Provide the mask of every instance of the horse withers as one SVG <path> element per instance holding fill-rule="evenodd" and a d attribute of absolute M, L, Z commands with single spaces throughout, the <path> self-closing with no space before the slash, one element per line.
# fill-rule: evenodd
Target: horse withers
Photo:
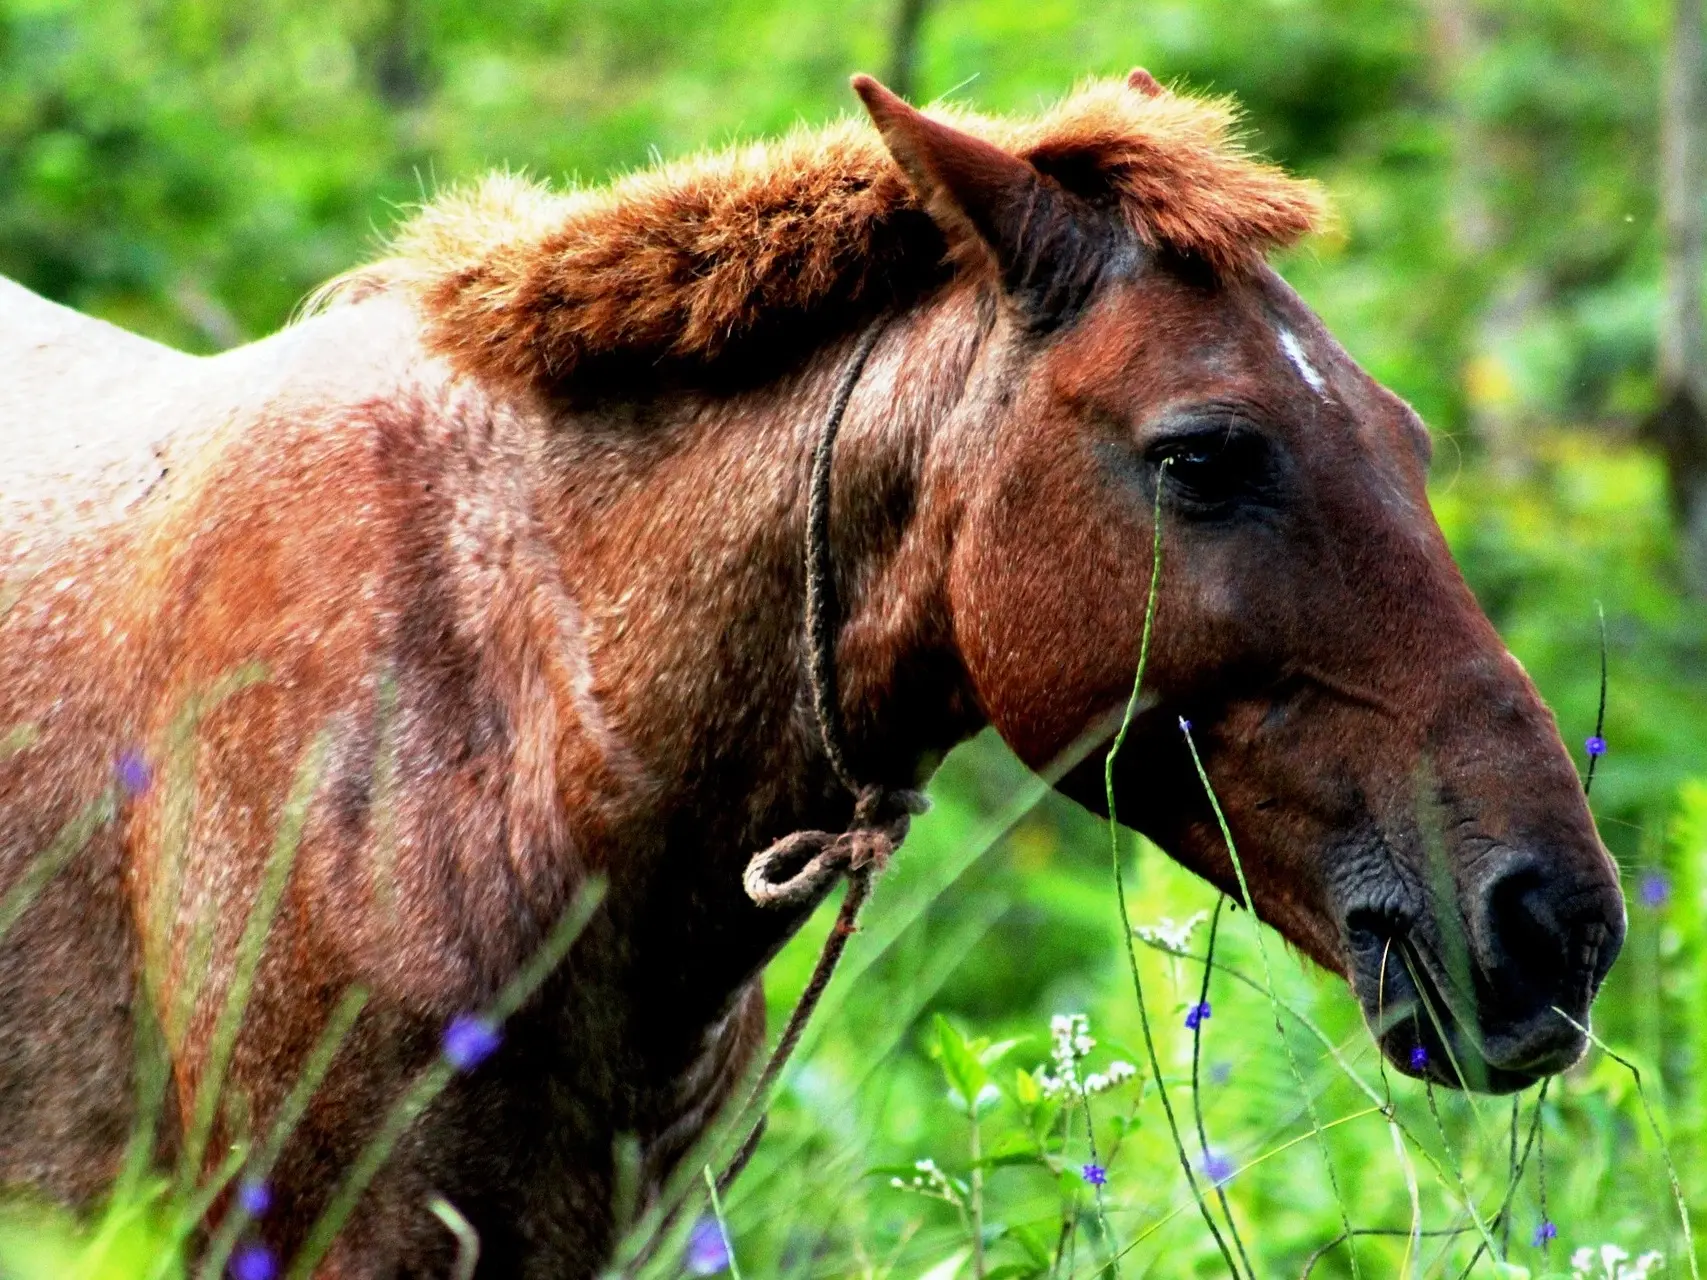
<path fill-rule="evenodd" d="M 748 856 L 789 831 L 845 827 L 854 801 L 830 766 L 808 693 L 803 536 L 811 455 L 832 397 L 867 346 L 836 445 L 827 536 L 838 615 L 835 698 L 850 772 L 875 786 L 911 788 L 940 754 L 988 724 L 1038 770 L 1111 729 L 1130 692 L 1149 591 L 1155 512 L 1164 547 L 1148 673 L 1115 777 L 1119 815 L 1224 891 L 1238 879 L 1178 723 L 1188 718 L 1263 919 L 1353 987 L 1397 1070 L 1503 1092 L 1567 1067 L 1625 926 L 1619 887 L 1549 713 L 1464 586 L 1425 497 L 1429 437 L 1410 409 L 1364 374 L 1263 260 L 1319 216 L 1317 192 L 1238 150 L 1226 106 L 1169 93 L 1143 73 L 1086 87 L 1036 119 L 917 112 L 867 78 L 855 82 L 870 116 L 558 196 L 509 176 L 433 201 L 382 260 L 335 283 L 300 322 L 261 342 L 204 360 L 172 353 L 7 287 L 0 295 L 0 447 L 0 901 L 24 902 L 0 943 L 0 1182 L 83 1203 L 114 1178 L 135 1124 L 139 1009 L 165 1026 L 170 1081 L 158 1156 L 180 1162 L 193 1116 L 212 1118 L 207 1176 L 244 1132 L 266 1134 L 346 990 L 369 999 L 269 1175 L 274 1207 L 252 1228 L 276 1253 L 292 1254 L 388 1108 L 435 1058 L 456 1015 L 485 1007 L 595 876 L 606 895 L 564 961 L 404 1136 L 318 1269 L 326 1277 L 440 1273 L 456 1245 L 426 1205 L 442 1193 L 480 1233 L 482 1274 L 591 1276 L 612 1248 L 615 1150 L 632 1135 L 649 1197 L 719 1111 L 764 1037 L 759 971 L 811 906 L 757 907 L 741 889 Z M 282 826 L 299 833 L 230 1050 L 218 1028 Z M 1100 770 L 1082 763 L 1060 785 L 1100 809 Z"/>

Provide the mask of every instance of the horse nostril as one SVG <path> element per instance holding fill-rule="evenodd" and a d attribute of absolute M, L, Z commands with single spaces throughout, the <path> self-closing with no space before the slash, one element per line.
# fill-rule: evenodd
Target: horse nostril
<path fill-rule="evenodd" d="M 1515 867 L 1492 882 L 1485 892 L 1483 938 L 1488 975 L 1494 981 L 1501 1003 L 1514 1011 L 1548 1010 L 1556 1003 L 1575 1014 L 1583 1009 L 1615 956 L 1622 932 L 1609 912 L 1606 889 L 1571 877 L 1545 874 L 1538 866 Z"/>
<path fill-rule="evenodd" d="M 1486 893 L 1487 940 L 1493 953 L 1495 971 L 1500 977 L 1524 979 L 1525 984 L 1553 985 L 1544 981 L 1548 974 L 1561 974 L 1567 963 L 1568 942 L 1542 879 L 1535 870 L 1526 868 L 1506 875 L 1493 883 Z"/>
<path fill-rule="evenodd" d="M 1405 936 L 1409 925 L 1402 915 L 1388 909 L 1362 907 L 1349 910 L 1346 919 L 1346 930 L 1348 943 L 1354 952 L 1377 954 L 1389 954 L 1393 942 Z"/>

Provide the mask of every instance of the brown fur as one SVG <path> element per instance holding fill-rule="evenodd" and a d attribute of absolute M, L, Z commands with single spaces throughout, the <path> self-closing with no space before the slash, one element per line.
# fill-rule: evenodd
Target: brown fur
<path fill-rule="evenodd" d="M 585 366 L 619 354 L 643 365 L 665 360 L 704 365 L 828 310 L 845 316 L 908 301 L 941 281 L 945 242 L 869 122 L 852 120 L 644 170 L 603 188 L 559 194 L 513 174 L 494 175 L 471 189 L 440 196 L 401 230 L 390 259 L 356 274 L 344 287 L 401 286 L 420 299 L 431 344 L 467 373 L 527 385 L 568 381 Z M 1235 113 L 1229 101 L 1138 91 L 1112 80 L 1092 83 L 1035 119 L 1000 118 L 946 106 L 930 113 L 953 128 L 990 141 L 1073 187 L 1112 199 L 1142 243 L 1200 257 L 1224 272 L 1248 267 L 1273 247 L 1290 244 L 1312 228 L 1324 211 L 1319 189 L 1249 157 L 1234 140 Z"/>
<path fill-rule="evenodd" d="M 782 834 L 849 820 L 807 706 L 801 635 L 805 471 L 863 304 L 881 328 L 837 442 L 832 513 L 841 709 L 856 774 L 900 787 L 987 723 L 1037 769 L 1106 727 L 1126 699 L 1147 597 L 1155 493 L 1163 491 L 1165 559 L 1146 696 L 1116 774 L 1122 816 L 1225 890 L 1233 871 L 1176 726 L 1190 715 L 1265 920 L 1387 1012 L 1415 1006 L 1396 971 L 1376 990 L 1365 939 L 1383 930 L 1416 950 L 1425 978 L 1446 934 L 1469 942 L 1473 991 L 1442 996 L 1444 1025 L 1479 1086 L 1508 1089 L 1566 1064 L 1583 1042 L 1554 1019 L 1552 1001 L 1581 1016 L 1623 933 L 1616 882 L 1549 714 L 1470 596 L 1427 509 L 1426 435 L 1404 404 L 1369 379 L 1254 252 L 1305 225 L 1309 195 L 1222 149 L 1219 110 L 1100 85 L 1033 125 L 970 121 L 1009 149 L 930 121 L 863 84 L 913 192 L 853 125 L 563 200 L 501 182 L 512 216 L 483 223 L 479 200 L 439 208 L 341 304 L 246 349 L 192 361 L 0 285 L 0 731 L 33 730 L 0 758 L 0 900 L 93 798 L 116 806 L 0 945 L 0 1182 L 87 1204 L 116 1173 L 130 1124 L 137 1013 L 172 1014 L 206 940 L 209 975 L 171 1047 L 166 1157 L 208 1086 L 212 1031 L 298 763 L 316 740 L 329 748 L 226 1079 L 260 1131 L 268 1127 L 341 992 L 361 983 L 373 996 L 272 1176 L 276 1205 L 256 1230 L 277 1251 L 294 1251 L 385 1111 L 436 1056 L 447 1018 L 487 1003 L 593 872 L 610 893 L 561 967 L 504 1026 L 504 1047 L 416 1120 L 317 1274 L 324 1280 L 445 1274 L 453 1242 L 425 1205 L 443 1193 L 480 1231 L 482 1275 L 585 1279 L 610 1255 L 617 1147 L 636 1139 L 649 1197 L 720 1109 L 764 1035 L 759 973 L 803 915 L 757 908 L 739 888 L 746 858 Z M 1274 464 L 1232 510 L 1199 510 L 1171 467 L 1180 441 L 1237 428 Z M 600 361 L 683 362 L 699 377 L 600 380 Z M 183 724 L 185 705 L 256 661 L 265 675 Z M 115 791 L 115 764 L 140 750 L 156 769 L 142 795 Z M 1078 146 L 1124 184 L 1114 204 L 1066 160 Z M 1416 1016 L 1380 1033 L 1393 1061 L 1435 1033 Z M 1096 807 L 1101 773 L 1088 766 L 1061 785 Z M 203 1173 L 242 1127 L 226 1113 Z M 1440 831 L 1450 885 L 1423 856 Z"/>

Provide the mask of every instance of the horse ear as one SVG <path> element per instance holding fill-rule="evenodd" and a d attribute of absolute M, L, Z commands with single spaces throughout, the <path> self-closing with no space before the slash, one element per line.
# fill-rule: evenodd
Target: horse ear
<path fill-rule="evenodd" d="M 1163 87 L 1151 72 L 1142 67 L 1135 67 L 1128 73 L 1127 84 L 1129 88 L 1148 98 L 1158 97 L 1164 92 Z"/>
<path fill-rule="evenodd" d="M 1026 161 L 988 142 L 924 116 L 873 78 L 858 74 L 851 82 L 913 190 L 957 250 L 969 245 L 980 246 L 995 263 L 1005 288 L 1040 326 L 1056 324 L 1086 301 L 1102 273 L 1109 237 L 1085 204 Z"/>

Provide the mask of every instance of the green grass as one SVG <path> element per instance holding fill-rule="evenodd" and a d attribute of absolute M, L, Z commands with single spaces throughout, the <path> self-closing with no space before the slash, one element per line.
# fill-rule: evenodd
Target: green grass
<path fill-rule="evenodd" d="M 1364 1274 L 1400 1275 L 1411 1248 L 1411 1275 L 1457 1275 L 1489 1233 L 1512 1243 L 1496 1251 L 1535 1275 L 1559 1272 L 1578 1245 L 1617 1242 L 1634 1254 L 1662 1248 L 1680 1275 L 1690 1274 L 1662 1146 L 1646 1122 L 1632 1075 L 1601 1050 L 1553 1086 L 1540 1114 L 1549 1160 L 1547 1213 L 1560 1235 L 1546 1252 L 1529 1244 L 1541 1218 L 1534 1156 L 1514 1193 L 1509 1233 L 1492 1225 L 1507 1194 L 1511 1161 L 1504 1106 L 1482 1102 L 1482 1125 L 1462 1095 L 1437 1092 L 1383 1073 L 1348 991 L 1282 951 L 1272 956 L 1274 1004 L 1250 917 L 1239 912 L 1223 928 L 1203 1042 L 1202 1110 L 1210 1140 L 1238 1170 L 1224 1188 L 1257 1275 L 1295 1274 L 1309 1255 L 1342 1232 L 1341 1208 L 1323 1171 L 1324 1152 L 1338 1172 L 1345 1214 L 1355 1228 L 1391 1228 L 1396 1237 L 1359 1237 Z M 747 1275 L 916 1275 L 963 1251 L 964 1225 L 953 1211 L 866 1175 L 929 1156 L 951 1175 L 965 1177 L 968 1121 L 952 1103 L 922 1045 L 915 1010 L 960 1006 L 959 1025 L 987 1036 L 1021 1039 L 1005 1061 L 1031 1067 L 1047 1059 L 1047 1009 L 1084 1009 L 1103 1044 L 1134 1061 L 1142 1032 L 1111 929 L 1103 958 L 1074 955 L 1048 934 L 1057 905 L 1061 934 L 1078 932 L 1091 876 L 1065 846 L 1030 873 L 1009 914 L 1028 917 L 1036 962 L 1061 965 L 1032 988 L 1023 1013 L 984 1010 L 974 946 L 959 977 L 921 990 L 915 963 L 956 937 L 952 909 L 929 911 L 870 968 L 813 1055 L 807 1055 L 778 1102 L 769 1139 L 726 1209 Z M 1228 1266 L 1199 1215 L 1153 1089 L 1130 1115 L 1095 1098 L 1099 1142 L 1110 1157 L 1105 1213 L 1130 1275 L 1226 1275 Z M 1167 1083 L 1179 1107 L 1190 1106 L 1191 1037 L 1180 1020 L 1197 997 L 1198 961 L 1145 948 L 1138 955 Z M 985 1191 L 992 1268 L 1026 1265 L 1028 1254 L 1011 1233 L 1059 1221 L 1060 1187 L 1036 1169 L 1007 1163 L 990 1171 Z M 1150 848 L 1138 857 L 1132 909 L 1140 922 L 1211 907 L 1210 892 Z M 1657 1126 L 1673 1147 L 1685 1194 L 1698 1200 L 1707 1187 L 1682 1154 L 1694 1139 L 1658 1107 Z M 1021 1101 L 1006 1091 L 981 1123 L 992 1134 L 1023 1127 Z M 973 898 L 1004 879 L 999 863 L 1038 855 L 1011 840 L 993 847 L 985 887 L 963 886 Z M 941 834 L 927 821 L 906 856 L 923 861 Z M 1318 1276 L 1352 1274 L 1343 1247 L 1318 1262 Z M 1276 1032 L 1276 1010 L 1297 1056 L 1299 1090 Z M 810 931 L 777 965 L 785 974 L 811 951 Z M 1533 1117 L 1532 1095 L 1518 1105 L 1519 1138 Z M 1063 810 L 1050 825 L 1083 830 L 1082 818 Z M 1070 1274 L 1100 1274 L 1101 1253 Z M 772 999 L 785 1006 L 790 987 L 779 980 Z M 1409 1236 L 1464 1227 L 1460 1237 Z"/>

